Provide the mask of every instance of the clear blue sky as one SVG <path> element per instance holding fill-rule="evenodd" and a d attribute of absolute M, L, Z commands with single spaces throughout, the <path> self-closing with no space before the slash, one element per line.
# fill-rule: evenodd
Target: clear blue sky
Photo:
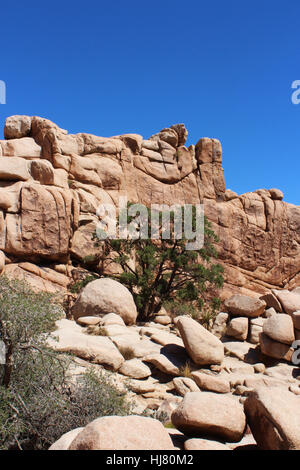
<path fill-rule="evenodd" d="M 279 1 L 275 0 L 217 0 L 213 1 L 191 0 L 153 0 L 149 2 L 138 0 L 85 1 L 81 2 L 58 1 L 44 2 L 39 1 L 7 2 L 1 6 L 1 28 L 0 33 L 1 55 L 0 78 L 7 84 L 7 105 L 0 105 L 1 135 L 3 139 L 3 120 L 11 114 L 37 115 L 51 119 L 70 132 L 88 132 L 105 136 L 129 132 L 140 133 L 146 137 L 174 123 L 184 122 L 189 130 L 188 144 L 195 143 L 203 136 L 219 138 L 223 146 L 223 165 L 225 170 L 226 186 L 239 194 L 261 188 L 279 187 L 284 191 L 286 201 L 300 205 L 300 106 L 291 103 L 291 83 L 300 78 L 300 0 Z"/>

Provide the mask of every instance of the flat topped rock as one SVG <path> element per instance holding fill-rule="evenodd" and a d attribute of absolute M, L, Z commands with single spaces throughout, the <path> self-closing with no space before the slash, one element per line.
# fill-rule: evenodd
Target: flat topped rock
<path fill-rule="evenodd" d="M 85 329 L 82 328 L 73 321 L 65 319 L 63 319 L 56 322 L 57 330 L 54 331 L 53 336 L 48 339 L 48 344 L 54 349 L 61 352 L 68 352 L 76 356 L 94 363 L 103 365 L 109 367 L 115 371 L 118 370 L 124 361 L 123 357 L 108 337 L 102 336 L 93 336 L 85 333 Z"/>
<path fill-rule="evenodd" d="M 243 436 L 246 425 L 246 418 L 241 404 L 233 397 L 229 395 L 222 395 L 209 392 L 191 392 L 186 394 L 181 403 L 172 414 L 171 419 L 175 427 L 188 436 L 197 437 L 201 437 L 205 436 L 230 442 L 239 442 Z"/>
<path fill-rule="evenodd" d="M 257 317 L 263 314 L 264 310 L 265 312 L 266 302 L 263 300 L 257 299 L 240 294 L 236 294 L 231 297 L 225 301 L 225 305 L 228 310 L 232 315 L 250 317 Z"/>

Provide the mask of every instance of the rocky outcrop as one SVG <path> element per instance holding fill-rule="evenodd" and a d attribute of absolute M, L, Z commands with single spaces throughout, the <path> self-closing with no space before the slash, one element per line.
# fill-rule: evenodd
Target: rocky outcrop
<path fill-rule="evenodd" d="M 215 139 L 203 138 L 195 145 L 185 146 L 187 131 L 182 123 L 165 129 L 147 139 L 133 133 L 107 138 L 81 133 L 73 135 L 50 121 L 39 117 L 13 116 L 6 120 L 4 132 L 5 140 L 0 140 L 0 249 L 5 255 L 5 272 L 10 263 L 29 262 L 56 269 L 56 265 L 70 266 L 95 255 L 95 248 L 91 236 L 97 223 L 96 210 L 100 203 L 118 204 L 119 196 L 127 196 L 128 200 L 145 204 L 204 203 L 205 212 L 220 240 L 218 247 L 220 261 L 225 267 L 226 284 L 222 294 L 224 299 L 237 292 L 255 296 L 270 293 L 272 289 L 293 288 L 300 284 L 300 208 L 282 201 L 283 195 L 278 189 L 260 190 L 239 196 L 225 187 L 222 165 L 222 150 L 220 142 Z"/>

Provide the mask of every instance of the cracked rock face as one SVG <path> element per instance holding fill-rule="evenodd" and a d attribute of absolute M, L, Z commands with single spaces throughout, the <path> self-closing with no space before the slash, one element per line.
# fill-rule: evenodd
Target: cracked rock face
<path fill-rule="evenodd" d="M 224 300 L 237 292 L 255 297 L 270 293 L 272 289 L 290 289 L 300 284 L 300 207 L 282 202 L 283 195 L 278 189 L 260 190 L 239 196 L 225 187 L 221 143 L 216 139 L 203 138 L 195 145 L 186 146 L 187 130 L 182 123 L 164 129 L 147 139 L 135 134 L 118 135 L 108 138 L 82 133 L 73 135 L 50 121 L 41 117 L 13 116 L 6 120 L 4 133 L 5 140 L 0 141 L 0 248 L 6 256 L 6 260 L 16 264 L 21 261 L 38 262 L 40 266 L 50 261 L 64 263 L 70 254 L 78 262 L 95 253 L 91 235 L 95 227 L 97 206 L 104 202 L 118 205 L 119 196 L 127 196 L 129 201 L 145 204 L 166 204 L 203 203 L 206 214 L 220 240 L 218 245 L 219 261 L 225 268 L 226 283 L 222 295 Z"/>

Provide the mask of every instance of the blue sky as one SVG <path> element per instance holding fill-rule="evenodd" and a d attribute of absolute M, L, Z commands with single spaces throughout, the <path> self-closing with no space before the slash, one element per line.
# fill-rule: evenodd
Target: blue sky
<path fill-rule="evenodd" d="M 300 80 L 300 0 L 279 1 L 275 0 L 217 0 L 213 1 L 191 0 L 153 0 L 149 2 L 133 0 L 89 1 L 82 2 L 54 1 L 44 3 L 40 1 L 6 2 L 1 7 L 1 28 L 0 33 L 1 55 L 0 78 L 7 84 L 7 105 L 0 105 L 1 137 L 3 138 L 3 120 L 11 114 L 37 115 L 49 118 L 70 132 L 88 132 L 105 136 L 135 131 L 147 137 L 163 128 L 178 122 L 184 122 L 189 130 L 188 144 L 195 143 L 203 136 L 219 138 L 223 146 L 223 163 L 227 187 L 241 194 L 256 189 L 277 187 L 283 190 L 286 201 L 300 205 L 300 106 L 291 103 L 291 85 L 294 80 Z"/>

